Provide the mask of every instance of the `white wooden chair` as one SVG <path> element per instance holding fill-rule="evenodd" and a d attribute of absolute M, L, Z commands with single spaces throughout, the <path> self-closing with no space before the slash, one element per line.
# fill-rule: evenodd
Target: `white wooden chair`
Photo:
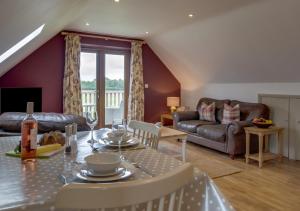
<path fill-rule="evenodd" d="M 117 208 L 128 208 L 125 210 L 135 211 L 137 206 L 145 206 L 147 211 L 153 210 L 155 201 L 157 203 L 158 211 L 169 210 L 167 211 L 181 210 L 182 200 L 185 185 L 192 181 L 193 177 L 193 167 L 188 163 L 185 164 L 166 174 L 149 179 L 117 183 L 97 184 L 90 183 L 84 184 L 75 183 L 66 185 L 60 190 L 56 197 L 55 203 L 55 207 L 60 210 L 71 209 L 94 209 L 104 211 L 107 209 L 111 209 L 120 210 Z"/>
<path fill-rule="evenodd" d="M 158 148 L 158 144 L 160 137 L 160 128 L 155 125 L 151 123 L 143 122 L 141 121 L 131 120 L 128 125 L 133 131 L 133 137 L 135 137 L 141 140 L 141 143 L 154 149 L 156 149 Z"/>

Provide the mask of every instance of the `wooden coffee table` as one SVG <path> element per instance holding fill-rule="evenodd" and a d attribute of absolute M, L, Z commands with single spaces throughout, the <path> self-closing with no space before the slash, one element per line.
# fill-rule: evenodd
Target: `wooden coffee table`
<path fill-rule="evenodd" d="M 160 129 L 161 133 L 160 140 L 175 140 L 173 139 L 181 140 L 182 142 L 182 161 L 185 162 L 186 160 L 186 142 L 187 136 L 188 134 L 182 131 L 181 131 L 174 129 L 166 127 L 161 127 Z"/>
<path fill-rule="evenodd" d="M 259 168 L 261 168 L 264 161 L 269 160 L 275 159 L 279 158 L 280 161 L 282 157 L 283 146 L 282 148 L 282 135 L 284 128 L 278 127 L 263 128 L 251 127 L 246 127 L 244 128 L 246 135 L 246 152 L 245 156 L 247 165 L 249 161 L 250 158 L 259 162 Z M 251 154 L 250 153 L 250 140 L 251 142 L 250 135 L 252 134 L 257 135 L 259 138 L 259 153 Z M 269 135 L 271 135 L 274 134 L 276 138 L 277 144 L 277 154 L 270 153 L 268 145 L 269 145 Z M 263 153 L 263 148 L 265 149 Z M 265 143 L 265 148 L 264 146 Z"/>

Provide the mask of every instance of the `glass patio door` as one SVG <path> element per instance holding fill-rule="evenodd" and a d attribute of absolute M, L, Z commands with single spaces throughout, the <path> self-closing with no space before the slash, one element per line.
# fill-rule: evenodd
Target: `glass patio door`
<path fill-rule="evenodd" d="M 114 119 L 123 119 L 127 114 L 127 96 L 129 84 L 128 80 L 129 76 L 129 53 L 125 51 L 105 50 L 90 50 L 81 52 L 81 62 L 80 71 L 82 95 L 82 100 L 83 112 L 90 111 L 98 111 L 98 127 L 109 127 Z"/>
<path fill-rule="evenodd" d="M 124 119 L 124 110 L 125 100 L 124 96 L 125 92 L 125 56 L 116 54 L 105 54 L 105 111 L 105 125 L 111 125 L 114 119 Z"/>
<path fill-rule="evenodd" d="M 81 52 L 80 59 L 80 70 L 81 88 L 82 100 L 83 112 L 93 112 L 97 111 L 98 99 L 97 92 L 98 94 L 97 87 L 97 68 L 98 70 L 97 63 L 97 52 Z"/>

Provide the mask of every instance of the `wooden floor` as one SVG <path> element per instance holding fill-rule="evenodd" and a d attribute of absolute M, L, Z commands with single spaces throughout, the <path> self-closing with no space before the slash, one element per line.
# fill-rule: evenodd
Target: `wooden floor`
<path fill-rule="evenodd" d="M 284 158 L 282 162 L 274 161 L 266 161 L 261 169 L 258 168 L 258 162 L 252 161 L 247 165 L 244 158 L 242 157 L 231 160 L 228 155 L 193 144 L 188 143 L 187 149 L 190 161 L 197 159 L 197 154 L 201 153 L 211 159 L 215 159 L 242 169 L 242 172 L 214 179 L 215 182 L 221 191 L 230 202 L 236 210 L 247 211 L 267 211 L 269 210 L 300 211 L 300 161 L 290 161 Z M 180 146 L 180 144 L 175 141 L 176 145 Z"/>

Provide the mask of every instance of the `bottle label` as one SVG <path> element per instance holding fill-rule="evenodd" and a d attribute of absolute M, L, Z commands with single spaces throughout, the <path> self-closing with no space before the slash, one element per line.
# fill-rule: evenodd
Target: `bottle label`
<path fill-rule="evenodd" d="M 33 128 L 35 129 L 31 129 L 30 132 L 30 148 L 33 149 L 37 149 L 37 129 Z"/>

